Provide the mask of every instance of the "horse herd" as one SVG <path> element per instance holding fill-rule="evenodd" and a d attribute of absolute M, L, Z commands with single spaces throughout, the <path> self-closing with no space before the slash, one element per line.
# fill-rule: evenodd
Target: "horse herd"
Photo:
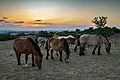
<path fill-rule="evenodd" d="M 100 50 L 102 45 L 104 44 L 105 46 L 106 51 L 109 55 L 110 52 L 111 44 L 107 38 L 99 34 L 89 35 L 91 34 L 82 34 L 84 35 L 80 35 L 76 37 L 70 36 L 64 37 L 66 36 L 62 37 L 64 36 L 58 36 L 56 35 L 47 39 L 45 38 L 40 40 L 39 38 L 34 40 L 35 39 L 29 38 L 31 37 L 25 38 L 21 37 L 14 40 L 13 44 L 13 48 L 16 54 L 17 61 L 18 65 L 21 65 L 20 58 L 21 54 L 25 54 L 25 64 L 26 62 L 25 67 L 29 66 L 27 65 L 28 55 L 31 54 L 32 54 L 32 67 L 36 66 L 35 65 L 35 63 L 39 70 L 40 68 L 41 70 L 42 65 L 42 61 L 43 55 L 40 48 L 42 46 L 46 45 L 45 46 L 45 48 L 47 52 L 46 60 L 48 60 L 48 56 L 49 57 L 51 53 L 51 59 L 54 59 L 53 54 L 54 51 L 56 51 L 56 55 L 60 57 L 59 58 L 60 61 L 63 61 L 62 56 L 63 52 L 67 53 L 66 54 L 65 58 L 65 62 L 67 63 L 69 62 L 70 52 L 71 52 L 69 47 L 71 46 L 69 45 L 75 45 L 74 51 L 77 52 L 77 49 L 79 49 L 79 54 L 80 56 L 85 55 L 85 48 L 89 46 L 95 46 L 93 50 L 92 54 L 95 55 L 95 51 L 98 47 L 98 55 L 101 55 Z M 39 48 L 39 45 L 38 44 L 40 42 L 41 44 Z M 50 51 L 50 54 L 49 53 Z M 58 54 L 59 52 L 59 55 Z"/>

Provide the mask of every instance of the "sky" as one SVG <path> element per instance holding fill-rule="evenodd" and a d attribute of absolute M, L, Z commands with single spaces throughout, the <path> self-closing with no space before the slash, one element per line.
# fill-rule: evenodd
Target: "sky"
<path fill-rule="evenodd" d="M 41 27 L 46 26 L 51 26 L 56 28 L 60 26 L 64 26 L 63 28 L 71 26 L 90 26 L 94 25 L 91 21 L 94 17 L 101 16 L 106 16 L 108 17 L 108 21 L 107 25 L 110 26 L 119 26 L 120 24 L 120 9 L 119 11 L 120 5 L 120 0 L 0 0 L 0 29 L 6 28 L 6 25 L 11 27 L 8 28 L 12 28 L 14 29 L 19 27 L 22 28 L 29 28 L 27 27 L 33 28 L 37 27 L 37 29 Z M 13 26 L 15 27 L 12 27 Z"/>

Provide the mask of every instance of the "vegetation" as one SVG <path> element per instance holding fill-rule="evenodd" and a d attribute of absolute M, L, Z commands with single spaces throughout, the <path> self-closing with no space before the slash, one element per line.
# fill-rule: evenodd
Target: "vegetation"
<path fill-rule="evenodd" d="M 115 27 L 112 28 L 107 26 L 106 27 L 100 28 L 95 28 L 95 29 L 92 27 L 91 27 L 88 29 L 86 29 L 82 31 L 79 30 L 81 29 L 77 29 L 74 31 L 67 31 L 57 32 L 58 35 L 63 36 L 73 35 L 74 36 L 81 34 L 101 34 L 107 37 L 108 37 L 116 33 L 120 33 L 120 29 L 119 29 Z M 49 32 L 45 31 L 41 31 L 36 35 L 38 36 L 45 37 L 49 37 L 53 36 L 56 32 Z"/>
<path fill-rule="evenodd" d="M 11 40 L 17 38 L 17 36 L 8 34 L 0 34 L 0 41 Z"/>
<path fill-rule="evenodd" d="M 100 28 L 95 28 L 95 29 L 92 27 L 91 27 L 88 29 L 86 29 L 82 31 L 79 30 L 81 29 L 77 29 L 74 31 L 67 31 L 57 32 L 58 35 L 62 36 L 66 36 L 71 35 L 76 36 L 82 34 L 102 34 L 104 36 L 108 37 L 116 33 L 120 33 L 120 29 L 116 28 L 117 27 L 112 27 L 112 28 L 107 26 L 106 27 Z M 22 36 L 28 36 L 22 32 L 23 33 L 21 33 L 17 35 L 3 34 L 0 35 L 0 41 L 2 41 L 14 39 L 17 37 Z M 40 31 L 36 34 L 33 34 L 36 35 L 38 38 L 38 36 L 43 37 L 49 37 L 53 36 L 56 32 L 52 32 L 51 30 L 51 32 L 45 31 Z M 28 35 L 33 35 L 32 33 Z"/>
<path fill-rule="evenodd" d="M 104 26 L 108 23 L 107 22 L 108 17 L 107 17 L 101 16 L 103 17 L 96 17 L 91 21 L 94 23 L 96 27 L 101 28 L 106 27 Z"/>

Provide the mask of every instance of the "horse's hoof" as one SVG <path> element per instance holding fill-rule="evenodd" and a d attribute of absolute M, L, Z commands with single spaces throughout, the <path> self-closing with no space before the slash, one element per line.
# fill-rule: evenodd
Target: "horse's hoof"
<path fill-rule="evenodd" d="M 67 60 L 66 63 L 69 63 Z"/>
<path fill-rule="evenodd" d="M 95 55 L 95 53 L 92 53 L 92 55 Z"/>
<path fill-rule="evenodd" d="M 85 53 L 81 54 L 84 55 L 85 55 Z"/>
<path fill-rule="evenodd" d="M 35 67 L 35 64 L 32 64 L 32 67 Z"/>
<path fill-rule="evenodd" d="M 68 63 L 69 63 L 69 60 L 65 59 L 65 62 Z"/>
<path fill-rule="evenodd" d="M 21 63 L 18 63 L 18 65 L 21 65 Z"/>
<path fill-rule="evenodd" d="M 77 52 L 75 49 L 74 52 Z"/>
<path fill-rule="evenodd" d="M 79 56 L 82 56 L 82 54 L 79 54 Z"/>
<path fill-rule="evenodd" d="M 69 61 L 67 60 L 64 61 L 67 63 L 69 63 Z"/>
<path fill-rule="evenodd" d="M 54 59 L 52 56 L 51 59 Z"/>
<path fill-rule="evenodd" d="M 102 54 L 97 54 L 100 55 Z"/>
<path fill-rule="evenodd" d="M 64 62 L 62 61 L 64 60 L 60 59 L 61 62 Z"/>
<path fill-rule="evenodd" d="M 29 67 L 27 66 L 29 65 L 25 64 L 25 68 Z"/>
<path fill-rule="evenodd" d="M 48 60 L 48 57 L 46 57 L 46 60 Z"/>

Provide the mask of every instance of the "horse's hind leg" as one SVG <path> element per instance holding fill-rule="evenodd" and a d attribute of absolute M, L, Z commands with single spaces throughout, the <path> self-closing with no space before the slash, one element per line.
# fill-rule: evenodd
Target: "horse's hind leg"
<path fill-rule="evenodd" d="M 34 54 L 32 54 L 32 67 L 36 66 L 35 65 L 34 60 Z"/>
<path fill-rule="evenodd" d="M 28 67 L 27 61 L 28 59 L 28 54 L 25 54 L 25 67 Z"/>
<path fill-rule="evenodd" d="M 21 54 L 20 54 L 16 52 L 17 61 L 18 65 L 21 65 L 20 60 Z"/>
<path fill-rule="evenodd" d="M 51 59 L 54 59 L 53 54 L 53 48 L 51 51 Z"/>
<path fill-rule="evenodd" d="M 56 55 L 59 56 L 58 52 L 56 52 Z"/>
<path fill-rule="evenodd" d="M 84 51 L 85 49 L 81 47 L 80 46 L 79 54 L 80 56 L 85 55 Z"/>
<path fill-rule="evenodd" d="M 77 52 L 77 45 L 75 45 L 74 51 Z"/>
<path fill-rule="evenodd" d="M 98 45 L 97 44 L 93 50 L 92 55 L 95 55 L 95 51 Z"/>
<path fill-rule="evenodd" d="M 62 59 L 62 51 L 59 51 L 60 56 L 59 59 L 60 61 L 64 61 Z"/>
<path fill-rule="evenodd" d="M 100 45 L 98 48 L 98 55 L 101 55 L 100 51 L 101 47 Z"/>

